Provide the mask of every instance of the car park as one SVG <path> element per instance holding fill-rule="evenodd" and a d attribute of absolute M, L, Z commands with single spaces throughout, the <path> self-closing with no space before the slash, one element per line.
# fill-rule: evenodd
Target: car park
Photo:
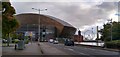
<path fill-rule="evenodd" d="M 7 40 L 6 39 L 2 39 L 3 44 L 4 43 L 7 43 Z"/>

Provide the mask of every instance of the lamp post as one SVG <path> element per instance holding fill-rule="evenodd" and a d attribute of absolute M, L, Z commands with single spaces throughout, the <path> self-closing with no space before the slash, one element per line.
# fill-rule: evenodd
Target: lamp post
<path fill-rule="evenodd" d="M 97 28 L 97 37 L 96 41 L 97 39 L 96 43 L 97 41 L 97 47 L 98 45 L 99 36 L 98 29 L 98 25 Z"/>
<path fill-rule="evenodd" d="M 39 9 L 33 8 L 31 9 L 39 11 L 38 24 L 39 22 L 38 27 L 38 38 L 39 36 L 38 41 L 38 45 L 40 41 L 40 11 L 44 11 L 48 9 Z"/>
<path fill-rule="evenodd" d="M 90 40 L 93 40 L 94 36 L 93 37 L 94 33 L 94 29 L 93 31 L 94 28 L 93 27 L 91 32 L 92 34 L 91 38 L 93 38 Z"/>
<path fill-rule="evenodd" d="M 36 24 L 32 24 L 33 26 L 33 31 L 34 31 L 33 35 L 34 39 L 33 39 L 35 42 L 36 34 L 35 36 L 36 32 L 36 29 L 35 31 L 36 27 Z"/>
<path fill-rule="evenodd" d="M 111 19 L 107 21 L 110 21 L 111 27 L 111 42 L 112 40 L 112 19 Z"/>
<path fill-rule="evenodd" d="M 28 23 L 27 25 L 27 33 L 28 31 Z"/>
<path fill-rule="evenodd" d="M 27 26 L 26 31 L 26 36 L 28 36 L 28 30 L 29 32 L 28 28 L 28 24 L 26 24 L 26 28 Z"/>

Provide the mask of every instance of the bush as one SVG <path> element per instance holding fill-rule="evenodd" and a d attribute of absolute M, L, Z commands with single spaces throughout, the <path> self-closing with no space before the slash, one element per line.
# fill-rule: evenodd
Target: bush
<path fill-rule="evenodd" d="M 27 36 L 25 36 L 24 39 L 29 39 L 29 37 Z"/>
<path fill-rule="evenodd" d="M 116 48 L 114 49 L 120 48 L 120 40 L 113 40 L 115 41 L 110 41 L 105 43 L 106 47 L 109 48 Z"/>
<path fill-rule="evenodd" d="M 18 43 L 19 41 L 19 39 L 15 39 L 14 42 L 14 43 Z"/>
<path fill-rule="evenodd" d="M 29 40 L 25 40 L 25 44 L 28 44 L 29 42 Z"/>

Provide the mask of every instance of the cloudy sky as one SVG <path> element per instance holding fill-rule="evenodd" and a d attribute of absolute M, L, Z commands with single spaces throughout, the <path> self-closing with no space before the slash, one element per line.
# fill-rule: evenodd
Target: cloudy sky
<path fill-rule="evenodd" d="M 99 0 L 85 0 L 87 1 L 83 0 L 68 0 L 70 1 L 64 0 L 57 1 L 53 0 L 52 1 L 50 0 L 33 0 L 35 1 L 30 0 L 22 1 L 24 0 L 20 0 L 14 1 L 16 0 L 11 0 L 12 5 L 16 10 L 16 14 L 25 13 L 37 13 L 39 12 L 31 9 L 32 8 L 43 9 L 47 8 L 49 10 L 45 11 L 41 11 L 41 15 L 42 14 L 53 16 L 63 20 L 69 23 L 75 27 L 80 29 L 82 32 L 83 33 L 87 30 L 91 30 L 92 32 L 92 27 L 95 34 L 96 32 L 96 26 L 99 26 L 99 28 L 102 28 L 102 25 L 107 22 L 107 20 L 112 18 L 114 22 L 115 21 L 118 21 L 118 15 L 117 17 L 118 9 L 118 0 L 110 0 L 112 1 L 108 0 L 110 1 L 106 0 L 107 1 Z M 77 1 L 79 2 L 76 2 Z"/>

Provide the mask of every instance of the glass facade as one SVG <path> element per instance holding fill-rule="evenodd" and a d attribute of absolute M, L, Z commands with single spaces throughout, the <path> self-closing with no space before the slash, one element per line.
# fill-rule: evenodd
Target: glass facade
<path fill-rule="evenodd" d="M 24 25 L 19 28 L 16 33 L 21 33 L 19 32 L 24 33 L 24 36 L 31 36 L 34 41 L 37 41 L 39 37 L 38 35 L 39 31 L 38 25 L 36 24 L 37 25 L 32 25 L 28 24 L 30 25 L 26 24 L 28 25 Z M 52 39 L 56 38 L 55 35 L 56 34 L 55 31 L 55 26 L 47 25 L 41 25 L 40 28 L 40 41 L 47 41 L 51 38 L 54 38 Z"/>

